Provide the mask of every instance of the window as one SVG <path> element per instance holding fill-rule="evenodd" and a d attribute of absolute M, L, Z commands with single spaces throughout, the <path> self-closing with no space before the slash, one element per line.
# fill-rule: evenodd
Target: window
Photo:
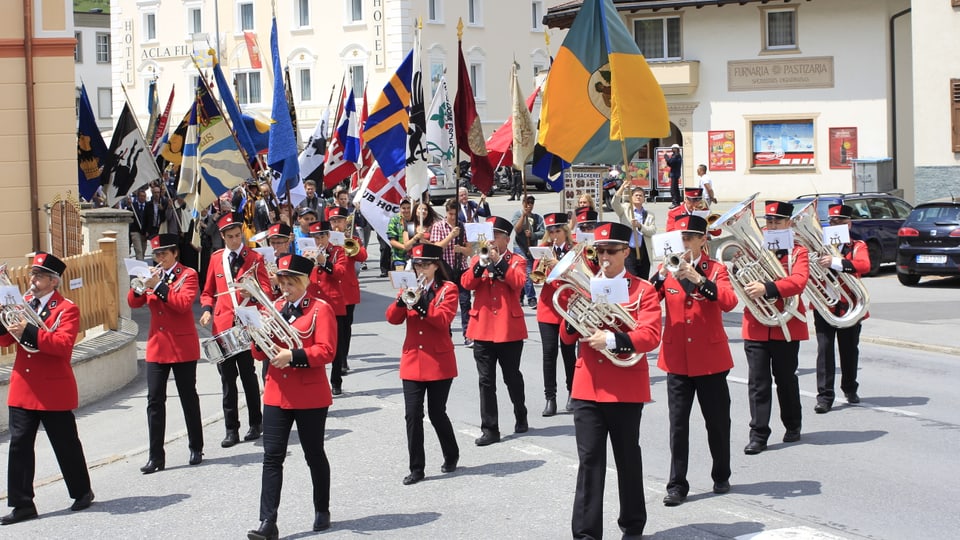
<path fill-rule="evenodd" d="M 350 67 L 351 78 L 351 82 L 354 93 L 355 99 L 362 99 L 362 95 L 365 83 L 365 79 L 364 66 L 360 65 L 355 65 Z"/>
<path fill-rule="evenodd" d="M 97 88 L 97 96 L 98 118 L 105 119 L 111 118 L 112 114 L 112 88 Z"/>
<path fill-rule="evenodd" d="M 484 84 L 483 71 L 483 65 L 478 63 L 471 63 L 469 67 L 469 72 L 475 100 L 480 100 L 484 99 L 483 84 Z"/>
<path fill-rule="evenodd" d="M 810 170 L 815 166 L 814 123 L 813 119 L 805 119 L 775 120 L 763 120 L 751 122 L 752 143 L 752 154 L 751 168 L 756 169 L 774 168 L 783 169 L 790 168 Z"/>
<path fill-rule="evenodd" d="M 237 7 L 238 26 L 241 32 L 246 31 L 254 31 L 254 6 L 253 2 L 238 2 Z"/>
<path fill-rule="evenodd" d="M 363 0 L 348 0 L 348 12 L 347 10 L 348 15 L 347 20 L 350 22 L 361 22 L 363 19 L 363 6 L 362 8 Z"/>
<path fill-rule="evenodd" d="M 261 103 L 261 73 L 258 71 L 251 71 L 247 72 L 238 72 L 235 76 L 235 81 L 238 100 L 238 103 L 242 105 Z"/>
<path fill-rule="evenodd" d="M 783 50 L 797 50 L 797 41 L 796 8 L 784 8 L 782 9 L 768 9 L 763 11 L 764 33 L 764 50 L 772 51 Z"/>
<path fill-rule="evenodd" d="M 543 4 L 542 0 L 535 0 L 531 2 L 532 16 L 532 24 L 531 29 L 538 32 L 543 30 L 542 22 L 543 16 Z"/>
<path fill-rule="evenodd" d="M 75 41 L 76 39 L 74 55 L 75 63 L 82 63 L 82 34 L 79 32 L 75 32 Z"/>
<path fill-rule="evenodd" d="M 309 0 L 297 0 L 295 3 L 295 22 L 297 27 L 301 28 L 310 27 L 310 9 Z"/>
<path fill-rule="evenodd" d="M 428 5 L 427 9 L 428 13 L 428 17 L 427 18 L 428 22 L 442 22 L 443 18 L 442 7 L 442 0 L 428 0 Z"/>
<path fill-rule="evenodd" d="M 96 48 L 96 62 L 99 64 L 107 64 L 111 63 L 110 37 L 110 33 L 96 33 L 95 50 Z"/>
<path fill-rule="evenodd" d="M 477 26 L 482 24 L 482 9 L 481 0 L 468 0 L 468 24 Z"/>
<path fill-rule="evenodd" d="M 202 27 L 202 12 L 201 8 L 197 7 L 195 8 L 187 8 L 187 25 L 188 35 L 198 34 L 203 32 Z"/>
<path fill-rule="evenodd" d="M 647 18 L 634 21 L 634 28 L 635 40 L 641 52 L 647 60 L 678 60 L 682 58 L 681 43 L 681 22 L 680 17 L 667 17 L 663 18 Z"/>
<path fill-rule="evenodd" d="M 950 84 L 951 107 L 952 127 L 952 152 L 960 152 L 960 79 L 951 79 Z"/>
<path fill-rule="evenodd" d="M 143 21 L 144 23 L 144 41 L 157 41 L 156 13 L 145 13 Z"/>
<path fill-rule="evenodd" d="M 308 68 L 303 68 L 298 71 L 300 102 L 312 100 L 311 70 Z"/>

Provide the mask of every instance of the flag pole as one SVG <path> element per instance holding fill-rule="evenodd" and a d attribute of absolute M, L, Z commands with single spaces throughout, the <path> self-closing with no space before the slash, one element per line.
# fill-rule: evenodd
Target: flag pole
<path fill-rule="evenodd" d="M 457 197 L 459 200 L 459 194 L 461 175 L 460 165 L 461 161 L 461 150 L 458 141 L 457 148 L 455 169 L 456 185 Z M 464 27 L 461 16 L 458 20 L 457 28 L 458 48 L 462 50 L 462 45 L 463 27 Z M 461 91 L 458 82 L 458 92 Z M 469 196 L 469 189 L 468 194 Z"/>

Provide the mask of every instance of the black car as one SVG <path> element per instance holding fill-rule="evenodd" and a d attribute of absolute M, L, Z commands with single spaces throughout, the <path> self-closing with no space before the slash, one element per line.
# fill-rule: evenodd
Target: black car
<path fill-rule="evenodd" d="M 909 286 L 916 285 L 924 275 L 960 275 L 960 198 L 940 199 L 921 204 L 914 208 L 898 232 L 897 275 L 900 282 Z"/>
<path fill-rule="evenodd" d="M 902 199 L 885 193 L 830 193 L 802 195 L 792 201 L 793 205 L 798 206 L 814 198 L 818 198 L 817 209 L 819 220 L 824 227 L 829 225 L 828 207 L 835 204 L 845 204 L 853 208 L 851 231 L 851 238 L 865 241 L 869 250 L 871 268 L 867 275 L 876 275 L 882 264 L 897 262 L 898 231 L 912 209 L 911 205 Z"/>

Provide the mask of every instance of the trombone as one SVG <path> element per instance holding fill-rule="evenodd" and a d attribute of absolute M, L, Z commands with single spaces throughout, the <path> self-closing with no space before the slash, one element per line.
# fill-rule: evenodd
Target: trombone
<path fill-rule="evenodd" d="M 343 247 L 347 256 L 352 257 L 356 256 L 360 250 L 360 244 L 354 237 L 354 231 L 355 211 L 347 217 L 344 229 L 345 238 Z"/>

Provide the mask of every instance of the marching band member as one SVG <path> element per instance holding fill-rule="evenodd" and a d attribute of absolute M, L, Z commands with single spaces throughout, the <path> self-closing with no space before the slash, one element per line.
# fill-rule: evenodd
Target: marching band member
<path fill-rule="evenodd" d="M 278 222 L 268 226 L 266 239 L 268 246 L 273 248 L 275 259 L 279 259 L 283 255 L 291 254 L 291 243 L 292 231 L 289 225 Z M 272 296 L 275 300 L 280 297 L 281 293 L 276 273 L 268 273 L 273 292 Z"/>
<path fill-rule="evenodd" d="M 424 478 L 425 464 L 423 413 L 424 400 L 426 395 L 428 415 L 438 437 L 444 459 L 441 471 L 447 473 L 456 470 L 459 457 L 459 449 L 451 422 L 446 412 L 446 405 L 453 379 L 458 373 L 450 327 L 457 310 L 458 288 L 447 276 L 440 263 L 443 251 L 441 247 L 430 244 L 419 244 L 411 250 L 413 267 L 423 284 L 419 289 L 419 300 L 408 304 L 405 298 L 406 288 L 386 310 L 387 322 L 396 325 L 406 322 L 406 335 L 400 360 L 400 377 L 403 385 L 410 474 L 403 479 L 404 486 L 416 483 Z"/>
<path fill-rule="evenodd" d="M 448 199 L 445 204 L 446 216 L 445 220 L 437 220 L 430 229 L 429 242 L 443 248 L 443 261 L 448 265 L 451 272 L 450 280 L 457 284 L 459 292 L 459 301 L 462 333 L 465 347 L 471 348 L 474 344 L 466 336 L 471 306 L 471 294 L 469 290 L 464 289 L 459 280 L 466 268 L 466 264 L 473 251 L 466 239 L 465 228 L 462 221 L 458 217 L 458 202 L 454 199 Z M 467 188 L 459 188 L 465 192 Z"/>
<path fill-rule="evenodd" d="M 696 187 L 684 188 L 684 196 L 683 203 L 669 209 L 667 217 L 666 232 L 672 232 L 677 222 L 677 218 L 683 215 L 692 215 L 695 211 L 705 210 L 705 208 L 701 208 L 703 189 Z"/>
<path fill-rule="evenodd" d="M 257 356 L 270 362 L 264 393 L 264 428 L 263 441 L 264 453 L 258 529 L 248 531 L 248 538 L 253 540 L 278 539 L 279 533 L 276 524 L 283 480 L 283 468 L 292 426 L 296 421 L 298 437 L 310 470 L 315 518 L 312 531 L 321 531 L 330 528 L 329 500 L 330 496 L 330 466 L 324 448 L 325 425 L 328 409 L 332 402 L 325 366 L 332 361 L 335 353 L 336 325 L 333 309 L 325 302 L 308 295 L 309 275 L 314 269 L 314 262 L 298 255 L 286 255 L 278 259 L 278 276 L 284 297 L 275 303 L 276 309 L 299 334 L 302 341 L 302 349 L 283 349 L 273 358 L 267 358 L 257 350 Z"/>
<path fill-rule="evenodd" d="M 312 223 L 310 230 L 312 237 L 316 240 L 318 251 L 314 253 L 304 253 L 309 258 L 313 258 L 316 265 L 311 276 L 311 295 L 326 301 L 333 309 L 336 317 L 337 333 L 337 343 L 336 352 L 331 371 L 331 382 L 333 396 L 342 395 L 342 369 L 345 357 L 345 353 L 341 340 L 348 330 L 346 319 L 347 310 L 344 295 L 344 287 L 343 282 L 348 272 L 348 260 L 343 247 L 331 244 L 328 240 L 332 225 L 328 220 Z"/>
<path fill-rule="evenodd" d="M 598 213 L 590 208 L 589 206 L 583 206 L 576 209 L 575 231 L 578 233 L 593 233 L 593 232 L 597 225 Z M 578 243 L 583 241 L 579 238 L 575 238 Z"/>
<path fill-rule="evenodd" d="M 228 283 L 237 280 L 253 267 L 258 283 L 265 292 L 271 289 L 263 257 L 255 251 L 244 246 L 244 237 L 241 214 L 229 213 L 219 217 L 218 229 L 226 247 L 211 254 L 204 288 L 201 294 L 201 304 L 203 311 L 199 321 L 201 326 L 206 326 L 213 322 L 212 332 L 214 336 L 234 326 L 236 308 L 241 301 L 243 293 L 228 293 Z M 260 387 L 250 351 L 243 351 L 226 359 L 218 365 L 222 385 L 224 418 L 226 427 L 226 435 L 220 446 L 231 447 L 239 442 L 239 426 L 238 393 L 236 382 L 238 375 L 244 390 L 249 424 L 249 429 L 242 440 L 249 441 L 259 438 L 262 431 L 262 416 L 260 398 Z"/>
<path fill-rule="evenodd" d="M 814 309 L 814 324 L 818 342 L 817 359 L 817 378 L 818 394 L 815 412 L 821 414 L 829 412 L 832 408 L 835 395 L 834 388 L 836 361 L 834 347 L 835 340 L 839 345 L 839 350 L 841 373 L 841 389 L 844 393 L 848 403 L 854 404 L 859 403 L 857 376 L 859 351 L 859 342 L 862 320 L 847 328 L 834 328 Z M 864 241 L 851 239 L 850 242 L 839 247 L 841 257 L 822 256 L 817 260 L 817 264 L 834 272 L 852 273 L 858 278 L 870 269 L 869 249 Z M 832 205 L 828 208 L 830 225 L 845 225 L 850 228 L 853 208 L 846 205 Z M 837 304 L 836 315 L 842 315 L 849 306 Z"/>
<path fill-rule="evenodd" d="M 755 455 L 765 450 L 770 433 L 769 421 L 771 413 L 772 383 L 776 382 L 782 421 L 786 429 L 783 440 L 786 444 L 800 440 L 802 417 L 797 370 L 800 341 L 808 339 L 807 321 L 793 317 L 787 323 L 792 341 L 787 341 L 780 326 L 765 326 L 758 321 L 749 309 L 744 309 L 742 333 L 748 366 L 748 390 L 751 414 L 750 441 L 743 450 L 746 455 Z M 756 281 L 746 284 L 744 290 L 750 301 L 761 297 L 776 301 L 776 308 L 782 310 L 783 300 L 791 296 L 799 296 L 804 290 L 809 274 L 808 249 L 796 244 L 791 254 L 784 249 L 775 253 L 787 275 L 784 279 L 763 283 Z M 794 209 L 792 204 L 776 201 L 765 201 L 766 229 L 771 230 L 790 229 L 790 217 Z M 806 311 L 802 302 L 798 302 L 798 311 L 802 314 Z"/>
<path fill-rule="evenodd" d="M 695 394 L 699 402 L 708 436 L 708 444 L 713 461 L 711 473 L 714 493 L 721 494 L 729 491 L 730 461 L 731 399 L 726 377 L 734 365 L 722 319 L 723 312 L 730 312 L 738 302 L 725 265 L 710 258 L 705 249 L 707 241 L 707 221 L 699 216 L 687 215 L 679 217 L 673 230 L 681 230 L 686 253 L 675 272 L 671 272 L 662 264 L 655 275 L 653 284 L 664 303 L 665 323 L 657 367 L 668 374 L 666 379 L 670 428 L 671 469 L 664 504 L 675 507 L 685 501 L 689 488 L 687 477 L 689 450 L 689 420 Z"/>
<path fill-rule="evenodd" d="M 467 335 L 474 343 L 473 351 L 478 372 L 480 396 L 481 436 L 474 441 L 477 446 L 485 446 L 500 441 L 496 388 L 496 367 L 499 362 L 514 410 L 516 434 L 528 432 L 527 410 L 525 400 L 523 377 L 519 369 L 524 340 L 527 336 L 524 314 L 519 301 L 521 291 L 526 280 L 526 260 L 521 256 L 508 251 L 512 224 L 502 217 L 491 217 L 485 220 L 493 225 L 494 238 L 488 242 L 489 257 L 474 256 L 461 278 L 462 287 L 475 293 Z"/>
<path fill-rule="evenodd" d="M 558 350 L 562 358 L 565 377 L 565 384 L 568 395 L 565 410 L 572 410 L 570 395 L 576 358 L 576 343 L 560 343 L 560 326 L 563 321 L 554 306 L 554 297 L 558 283 L 544 283 L 542 287 L 537 312 L 537 320 L 542 342 L 543 374 L 545 399 L 546 401 L 542 416 L 548 417 L 556 414 L 557 408 L 556 402 L 557 384 L 556 373 Z M 544 216 L 548 239 L 540 245 L 553 248 L 556 259 L 552 261 L 545 261 L 543 271 L 547 275 L 552 268 L 573 246 L 566 213 L 551 213 Z"/>
<path fill-rule="evenodd" d="M 626 265 L 628 271 L 632 274 L 645 279 L 649 279 L 651 263 L 654 258 L 652 236 L 657 232 L 654 214 L 644 208 L 645 192 L 642 187 L 635 186 L 630 189 L 630 201 L 625 201 L 624 196 L 630 183 L 624 182 L 614 197 L 611 204 L 621 223 L 631 227 L 634 232 L 631 237 Z"/>
<path fill-rule="evenodd" d="M 52 254 L 37 252 L 34 256 L 30 273 L 30 281 L 33 293 L 24 299 L 27 303 L 26 308 L 35 310 L 49 330 L 38 327 L 22 318 L 8 327 L 0 326 L 0 348 L 16 344 L 16 356 L 10 376 L 8 400 L 10 440 L 8 460 L 8 480 L 7 503 L 13 510 L 0 518 L 0 525 L 8 525 L 36 518 L 38 514 L 34 503 L 35 443 L 38 427 L 42 424 L 56 456 L 70 497 L 76 499 L 69 509 L 73 511 L 84 510 L 92 504 L 94 497 L 73 410 L 78 407 L 78 390 L 71 364 L 72 353 L 79 329 L 80 315 L 78 307 L 58 291 L 66 264 Z"/>
<path fill-rule="evenodd" d="M 144 284 L 147 290 L 140 295 L 132 288 L 128 291 L 127 302 L 131 308 L 149 307 L 151 313 L 150 326 L 146 352 L 147 380 L 147 410 L 149 445 L 148 461 L 140 470 L 144 475 L 165 469 L 164 435 L 165 431 L 167 384 L 171 370 L 174 376 L 188 434 L 189 464 L 196 465 L 202 462 L 203 433 L 199 398 L 196 387 L 196 370 L 200 354 L 198 333 L 192 317 L 192 307 L 199 293 L 199 281 L 196 271 L 179 263 L 178 234 L 161 234 L 150 239 L 150 244 L 159 268 Z"/>
<path fill-rule="evenodd" d="M 601 538 L 603 531 L 603 496 L 607 455 L 606 440 L 610 438 L 618 474 L 620 510 L 618 523 L 626 538 L 641 537 L 647 518 L 644 495 L 641 450 L 639 443 L 639 430 L 643 404 L 651 400 L 648 366 L 645 355 L 632 367 L 618 367 L 599 352 L 605 350 L 617 353 L 644 353 L 657 347 L 660 341 L 661 311 L 656 292 L 650 283 L 626 272 L 625 265 L 631 228 L 618 223 L 600 223 L 595 230 L 595 244 L 603 277 L 627 279 L 630 301 L 623 306 L 638 324 L 634 329 L 626 332 L 599 329 L 591 336 L 581 336 L 565 324 L 561 328 L 561 339 L 566 343 L 580 342 L 572 389 L 574 422 L 579 459 L 579 467 L 572 519 L 573 538 Z"/>
<path fill-rule="evenodd" d="M 338 337 L 338 348 L 343 348 L 341 374 L 346 375 L 349 371 L 348 360 L 352 338 L 352 327 L 356 305 L 361 302 L 360 288 L 357 271 L 358 267 L 368 259 L 368 253 L 360 239 L 355 234 L 355 230 L 346 231 L 348 209 L 342 206 L 336 206 L 327 209 L 327 218 L 330 222 L 332 230 L 344 233 L 346 239 L 353 239 L 359 248 L 356 254 L 351 256 L 344 252 L 347 269 L 341 283 L 341 288 L 343 295 L 346 309 L 344 334 Z M 347 191 L 341 191 L 337 197 L 342 199 Z"/>

